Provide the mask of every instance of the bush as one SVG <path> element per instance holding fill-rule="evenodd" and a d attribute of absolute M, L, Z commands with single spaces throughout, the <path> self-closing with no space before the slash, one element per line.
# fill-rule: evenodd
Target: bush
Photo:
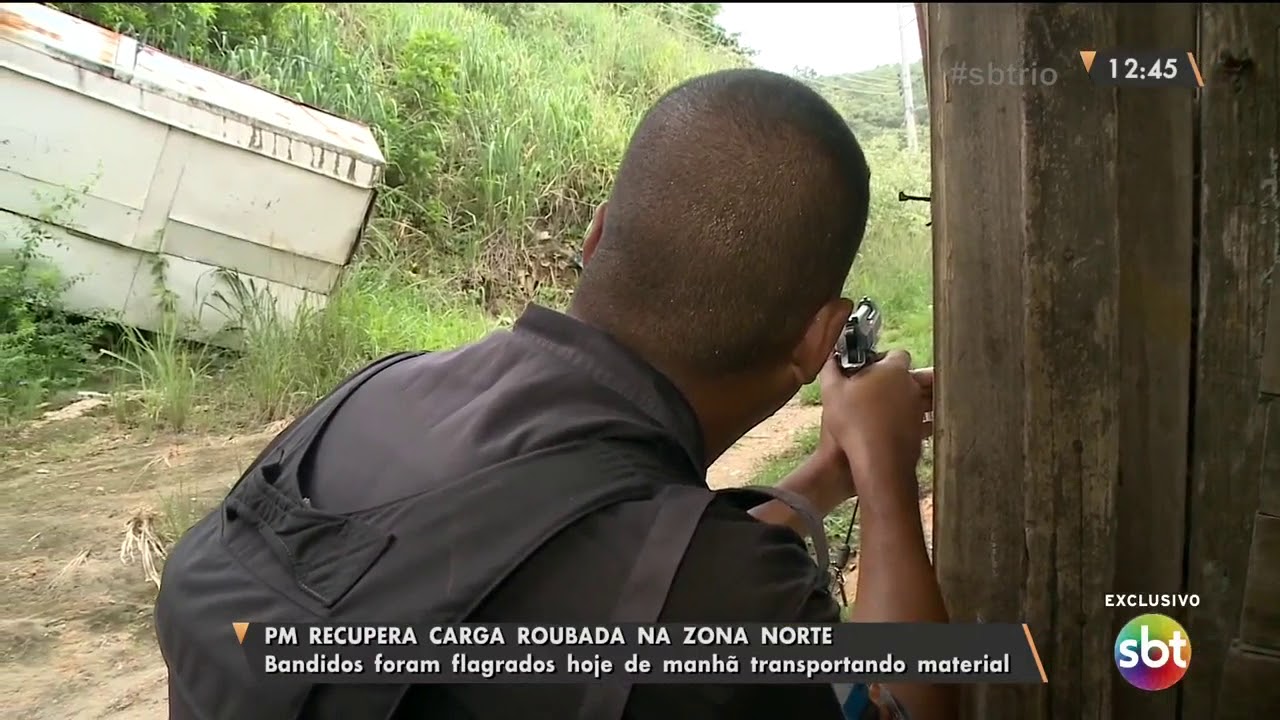
<path fill-rule="evenodd" d="M 75 318 L 64 309 L 62 297 L 75 281 L 61 276 L 42 254 L 46 243 L 53 243 L 53 237 L 40 222 L 24 220 L 19 236 L 2 244 L 17 248 L 0 256 L 0 424 L 24 417 L 55 392 L 75 387 L 90 373 L 94 342 L 100 338 L 100 324 Z"/>
<path fill-rule="evenodd" d="M 455 121 L 460 108 L 460 100 L 456 89 L 460 60 L 460 44 L 456 36 L 443 31 L 423 29 L 412 34 L 398 55 L 389 78 L 388 92 L 394 108 L 381 129 L 389 144 L 398 150 L 389 159 L 385 182 L 389 189 L 402 190 L 402 196 L 418 198 L 418 202 L 400 209 L 400 216 L 410 224 L 433 228 L 446 217 L 445 207 L 434 191 L 447 141 L 445 129 Z"/>

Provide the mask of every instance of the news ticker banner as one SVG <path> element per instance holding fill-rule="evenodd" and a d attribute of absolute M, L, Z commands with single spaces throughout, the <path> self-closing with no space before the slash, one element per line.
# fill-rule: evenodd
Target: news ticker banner
<path fill-rule="evenodd" d="M 240 642 L 251 671 L 265 681 L 273 678 L 318 683 L 473 684 L 546 684 L 621 681 L 633 684 L 727 684 L 897 682 L 1026 684 L 1048 682 L 1030 631 L 1025 624 L 925 624 L 867 623 L 764 625 L 633 624 L 590 626 L 508 624 L 388 625 L 285 624 L 235 622 L 227 636 Z"/>

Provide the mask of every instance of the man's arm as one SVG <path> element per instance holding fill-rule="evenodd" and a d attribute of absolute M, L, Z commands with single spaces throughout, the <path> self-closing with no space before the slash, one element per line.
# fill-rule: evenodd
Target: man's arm
<path fill-rule="evenodd" d="M 840 717 L 849 720 L 913 720 L 912 716 L 887 686 L 876 684 L 857 684 L 828 688 L 821 686 L 799 686 L 795 688 L 799 706 L 809 709 L 813 717 Z M 846 481 L 847 468 L 839 468 L 844 456 L 829 458 L 820 451 L 805 462 L 778 485 L 807 498 L 816 509 L 825 513 L 839 504 L 839 493 L 831 493 L 825 489 Z M 798 586 L 794 589 L 806 598 L 788 621 L 806 623 L 834 623 L 840 620 L 839 608 L 827 590 L 810 585 L 803 589 Z M 752 514 L 756 519 L 777 527 L 784 527 L 803 536 L 810 529 L 790 507 L 776 500 L 755 509 Z M 804 566 L 812 567 L 812 560 L 795 545 L 792 550 L 791 571 L 798 577 L 804 577 Z M 776 700 L 779 696 L 776 692 L 757 695 L 751 701 L 756 708 L 767 697 Z M 804 718 L 793 709 L 784 715 Z M 776 560 L 768 565 L 780 568 L 783 564 Z M 833 696 L 836 701 L 835 706 L 830 705 Z"/>
<path fill-rule="evenodd" d="M 849 484 L 847 463 L 842 453 L 829 444 L 822 443 L 814 453 L 778 484 L 779 488 L 790 491 L 807 499 L 820 518 L 829 514 L 848 497 L 842 489 Z M 809 535 L 809 528 L 798 513 L 785 503 L 773 500 L 754 508 L 750 513 L 757 519 L 770 524 L 790 527 L 802 537 Z"/>
<path fill-rule="evenodd" d="M 949 622 L 948 616 L 926 547 L 917 497 L 904 493 L 885 493 L 862 497 L 861 512 L 858 586 L 851 621 L 858 622 Z M 840 473 L 849 471 L 836 460 L 819 450 L 778 485 L 803 496 L 824 516 L 841 502 L 838 494 L 830 491 Z M 954 689 L 947 686 L 891 684 L 887 686 L 894 699 L 910 711 L 912 720 L 947 720 L 953 716 Z M 809 531 L 800 516 L 784 503 L 772 501 L 753 510 L 752 514 L 761 521 L 789 527 L 803 536 Z M 874 487 L 916 488 L 917 483 L 900 481 L 869 484 Z"/>
<path fill-rule="evenodd" d="M 948 622 L 949 618 L 926 547 L 916 492 L 864 494 L 861 500 L 861 512 L 858 587 L 851 619 L 855 622 Z M 889 688 L 896 699 L 909 710 L 914 720 L 946 720 L 954 716 L 955 688 L 944 685 L 913 685 L 891 684 Z M 911 470 L 912 482 L 882 483 L 876 487 L 918 488 Z"/>

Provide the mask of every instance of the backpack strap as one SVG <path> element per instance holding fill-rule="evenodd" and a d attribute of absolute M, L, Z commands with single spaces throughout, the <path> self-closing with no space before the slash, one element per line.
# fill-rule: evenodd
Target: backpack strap
<path fill-rule="evenodd" d="M 826 586 L 829 576 L 829 550 L 824 526 L 809 502 L 799 494 L 773 487 L 761 486 L 730 488 L 710 493 L 701 488 L 679 485 L 668 485 L 658 495 L 659 507 L 657 516 L 641 549 L 612 616 L 616 623 L 648 623 L 657 622 L 669 594 L 673 581 L 699 523 L 711 501 L 716 497 L 724 498 L 745 511 L 771 500 L 778 500 L 789 506 L 803 519 L 814 544 L 822 586 Z M 622 720 L 632 687 L 630 683 L 601 683 L 589 685 L 578 716 L 579 720 Z"/>
<path fill-rule="evenodd" d="M 657 495 L 658 513 L 622 591 L 612 616 L 614 622 L 655 622 L 664 606 L 676 573 L 699 522 L 714 496 L 704 489 L 685 485 L 667 485 Z M 579 714 L 579 720 L 621 720 L 633 685 L 628 683 L 589 684 Z"/>

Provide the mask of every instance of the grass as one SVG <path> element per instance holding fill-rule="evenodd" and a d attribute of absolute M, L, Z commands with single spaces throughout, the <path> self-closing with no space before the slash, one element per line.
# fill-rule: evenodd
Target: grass
<path fill-rule="evenodd" d="M 746 61 L 698 39 L 704 21 L 682 23 L 686 12 L 606 4 L 276 4 L 260 13 L 237 3 L 175 4 L 61 3 L 61 9 L 138 34 L 157 46 L 276 92 L 371 125 L 387 160 L 386 181 L 379 190 L 378 215 L 365 249 L 326 304 L 287 318 L 266 294 L 248 282 L 228 277 L 230 290 L 201 312 L 222 311 L 237 327 L 243 352 L 230 354 L 192 346 L 179 339 L 189 318 L 169 318 L 161 333 L 123 332 L 95 364 L 74 356 L 68 363 L 104 371 L 114 381 L 117 419 L 140 428 L 174 431 L 276 420 L 300 411 L 359 366 L 381 355 L 408 349 L 437 350 L 468 342 L 501 325 L 529 299 L 561 305 L 575 278 L 572 258 L 595 206 L 606 197 L 613 169 L 636 122 L 658 95 L 687 77 Z M 78 374 L 66 372 L 53 379 L 25 382 L 26 394 L 0 407 L 0 419 L 28 417 Z M 27 344 L 12 351 L 25 361 L 16 372 L 27 376 L 42 363 Z M 157 295 L 168 291 L 158 277 Z"/>
<path fill-rule="evenodd" d="M 202 390 L 202 382 L 208 378 L 210 368 L 209 351 L 206 347 L 183 342 L 175 327 L 166 327 L 156 334 L 146 334 L 131 328 L 125 329 L 120 351 L 103 350 L 103 354 L 116 360 L 117 389 L 112 396 L 112 408 L 118 420 L 137 420 L 150 427 L 166 427 L 177 432 L 185 429 Z"/>
<path fill-rule="evenodd" d="M 61 7 L 100 23 L 133 31 L 161 48 L 276 92 L 372 126 L 388 162 L 369 239 L 327 303 L 287 316 L 266 293 L 244 278 L 224 276 L 227 289 L 202 311 L 226 314 L 241 339 L 236 353 L 181 341 L 184 318 L 170 317 L 160 333 L 118 331 L 95 359 L 84 351 L 99 329 L 67 323 L 45 281 L 0 273 L 0 298 L 21 297 L 8 307 L 49 307 L 53 315 L 0 313 L 0 377 L 21 377 L 0 393 L 0 423 L 18 422 L 42 409 L 59 392 L 95 376 L 110 379 L 117 422 L 147 432 L 178 432 L 263 424 L 295 415 L 355 369 L 377 357 L 401 350 L 441 350 L 464 344 L 506 324 L 525 300 L 562 304 L 575 277 L 571 259 L 595 206 L 606 197 L 614 168 L 637 121 L 659 94 L 688 77 L 747 61 L 706 40 L 707 19 L 687 17 L 692 4 L 423 4 L 61 3 Z M 873 171 L 870 226 L 846 288 L 848 297 L 872 296 L 885 314 L 881 348 L 905 347 L 921 365 L 932 363 L 931 268 L 927 206 L 897 202 L 898 191 L 921 192 L 929 186 L 928 156 L 903 150 L 898 136 L 867 133 L 864 146 Z M 164 500 L 156 534 L 171 537 L 192 513 L 181 490 Z M 770 461 L 756 480 L 773 483 L 817 441 L 812 431 L 801 436 L 796 448 Z M 812 385 L 801 393 L 805 402 L 821 401 Z M 168 292 L 157 275 L 157 295 Z"/>
<path fill-rule="evenodd" d="M 286 318 L 267 294 L 245 282 L 233 283 L 238 292 L 224 301 L 238 319 L 244 350 L 221 374 L 229 381 L 216 399 L 223 409 L 239 408 L 260 423 L 289 416 L 301 410 L 362 365 L 378 357 L 405 350 L 438 351 L 473 341 L 505 321 L 488 314 L 478 305 L 450 298 L 439 282 L 418 277 L 390 260 L 381 262 L 372 258 L 359 262 L 323 307 L 302 309 L 292 321 Z"/>

